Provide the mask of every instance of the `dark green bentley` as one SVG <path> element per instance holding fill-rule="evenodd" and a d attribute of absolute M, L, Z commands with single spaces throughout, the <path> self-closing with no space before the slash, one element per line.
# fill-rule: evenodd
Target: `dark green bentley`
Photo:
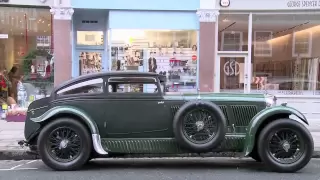
<path fill-rule="evenodd" d="M 306 126 L 308 122 L 304 115 L 299 111 L 284 104 L 277 105 L 275 96 L 260 94 L 202 93 L 188 94 L 171 94 L 166 91 L 166 77 L 155 73 L 129 72 L 109 72 L 82 76 L 71 80 L 55 88 L 49 97 L 34 101 L 29 107 L 25 127 L 25 143 L 33 150 L 39 153 L 44 163 L 55 170 L 75 170 L 80 168 L 92 158 L 101 157 L 123 157 L 129 155 L 131 157 L 156 156 L 160 157 L 196 154 L 212 154 L 212 152 L 243 152 L 243 156 L 251 157 L 257 161 L 265 163 L 272 170 L 280 172 L 294 172 L 300 170 L 308 164 L 312 156 L 314 148 L 313 139 Z"/>

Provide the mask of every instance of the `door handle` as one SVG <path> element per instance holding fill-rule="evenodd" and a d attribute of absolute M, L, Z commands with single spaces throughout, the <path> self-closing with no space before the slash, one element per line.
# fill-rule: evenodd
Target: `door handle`
<path fill-rule="evenodd" d="M 164 104 L 164 101 L 159 101 L 158 104 Z"/>

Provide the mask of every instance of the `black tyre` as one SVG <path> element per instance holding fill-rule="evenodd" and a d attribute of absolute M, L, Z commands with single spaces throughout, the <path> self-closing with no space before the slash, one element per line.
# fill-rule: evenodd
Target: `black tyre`
<path fill-rule="evenodd" d="M 177 112 L 174 117 L 173 124 L 173 129 L 177 142 L 183 147 L 194 152 L 206 152 L 211 150 L 220 145 L 225 138 L 226 129 L 226 119 L 223 113 L 219 107 L 213 103 L 208 101 L 199 100 L 195 101 L 190 101 L 184 104 Z"/>
<path fill-rule="evenodd" d="M 295 172 L 305 167 L 309 162 L 312 156 L 314 148 L 314 144 L 312 136 L 306 127 L 302 124 L 292 119 L 279 119 L 268 124 L 261 132 L 259 136 L 258 143 L 258 152 L 260 156 L 262 161 L 273 171 L 280 172 Z"/>
<path fill-rule="evenodd" d="M 250 155 L 251 158 L 258 162 L 261 162 L 261 159 L 257 151 L 258 150 L 253 150 Z"/>
<path fill-rule="evenodd" d="M 39 154 L 42 160 L 46 165 L 55 170 L 61 170 L 65 171 L 72 170 L 76 170 L 80 168 L 89 161 L 92 149 L 92 140 L 90 134 L 85 126 L 78 121 L 73 119 L 67 118 L 60 118 L 62 119 L 57 119 L 46 125 L 42 130 L 39 135 L 38 142 L 38 146 Z"/>

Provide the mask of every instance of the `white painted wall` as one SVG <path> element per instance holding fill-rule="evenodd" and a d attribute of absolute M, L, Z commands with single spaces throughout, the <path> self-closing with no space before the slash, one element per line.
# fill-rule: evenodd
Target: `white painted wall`
<path fill-rule="evenodd" d="M 265 10 L 269 11 L 275 10 L 273 11 L 290 10 L 305 10 L 320 9 L 320 1 L 316 0 L 230 0 L 230 6 L 228 7 L 220 7 L 220 0 L 216 0 L 216 7 L 222 10 Z"/>
<path fill-rule="evenodd" d="M 320 97 L 318 96 L 277 96 L 278 100 L 278 104 L 285 102 L 289 103 L 286 105 L 297 109 L 303 113 L 306 117 L 307 119 L 314 120 L 320 120 Z"/>

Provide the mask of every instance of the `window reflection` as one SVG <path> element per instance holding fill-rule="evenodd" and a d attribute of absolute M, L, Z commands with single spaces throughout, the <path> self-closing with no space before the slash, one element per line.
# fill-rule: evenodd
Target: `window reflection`
<path fill-rule="evenodd" d="M 271 93 L 290 94 L 312 94 L 319 89 L 319 54 L 317 50 L 320 34 L 320 22 L 316 15 L 309 15 L 305 14 L 293 15 L 274 14 L 270 15 L 253 15 L 253 49 L 254 53 L 252 59 L 253 77 L 262 78 L 266 78 L 263 84 L 252 83 L 251 89 L 254 91 L 267 91 Z"/>
<path fill-rule="evenodd" d="M 181 31 L 161 30 L 112 30 L 111 35 L 111 70 L 116 71 L 122 71 L 131 70 L 145 72 L 153 72 L 167 76 L 168 80 L 166 87 L 170 91 L 196 91 L 197 53 L 197 31 L 185 30 Z M 148 85 L 145 91 L 154 92 L 155 86 L 153 85 Z"/>

